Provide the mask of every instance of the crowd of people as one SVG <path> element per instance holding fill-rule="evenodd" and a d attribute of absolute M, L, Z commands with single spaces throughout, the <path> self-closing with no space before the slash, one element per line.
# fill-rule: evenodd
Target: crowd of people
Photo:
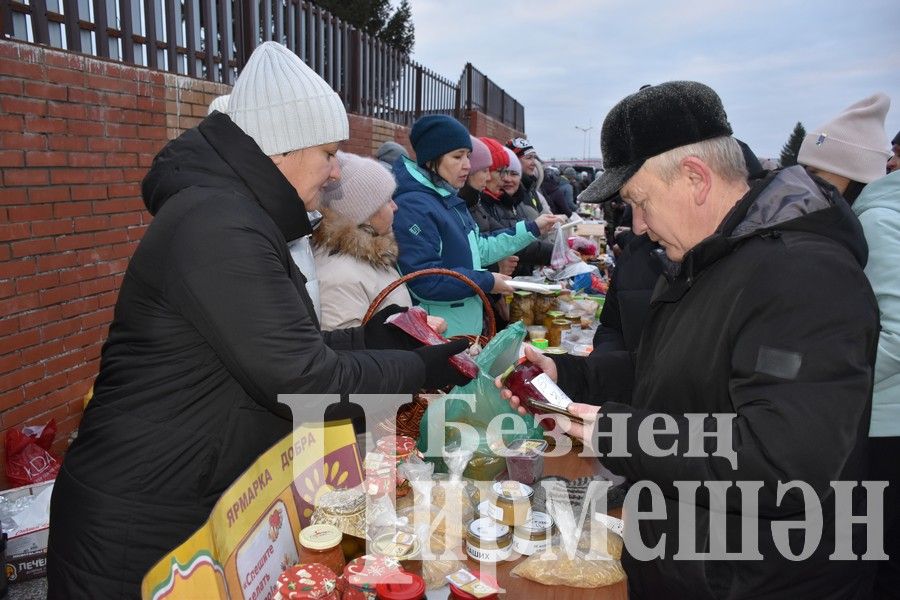
<path fill-rule="evenodd" d="M 635 444 L 627 458 L 604 459 L 605 466 L 633 481 L 650 480 L 662 485 L 670 515 L 678 514 L 674 480 L 762 480 L 757 532 L 765 561 L 677 561 L 678 519 L 640 522 L 640 534 L 648 545 L 663 544 L 665 557 L 647 562 L 624 557 L 631 598 L 863 598 L 871 595 L 876 564 L 880 589 L 896 591 L 898 453 L 900 449 L 900 216 L 900 180 L 900 133 L 887 166 L 886 95 L 867 97 L 806 136 L 798 167 L 765 170 L 738 145 L 718 95 L 703 84 L 679 81 L 645 87 L 616 104 L 602 126 L 604 169 L 592 183 L 573 170 L 544 167 L 528 139 L 474 138 L 462 123 L 446 115 L 424 115 L 410 129 L 411 154 L 397 142 L 387 142 L 368 158 L 338 148 L 350 136 L 347 116 L 339 96 L 292 52 L 269 41 L 255 49 L 228 96 L 216 99 L 203 123 L 172 141 L 157 155 L 142 185 L 144 201 L 154 219 L 127 266 L 93 396 L 54 488 L 48 561 L 49 598 L 133 597 L 147 568 L 201 525 L 221 493 L 259 454 L 291 430 L 291 411 L 277 401 L 278 394 L 407 394 L 466 382 L 447 360 L 467 347 L 465 340 L 423 347 L 384 322 L 413 303 L 427 309 L 433 327 L 449 336 L 481 334 L 485 307 L 473 288 L 451 277 L 421 276 L 396 289 L 368 323 L 362 319 L 378 293 L 402 275 L 438 266 L 464 275 L 491 298 L 511 292 L 510 278 L 549 264 L 553 249 L 547 235 L 583 202 L 604 202 L 619 259 L 590 357 L 548 356 L 525 351 L 576 403 L 571 410 L 584 424 L 570 424 L 569 434 L 590 438 L 597 430 L 610 431 L 617 413 L 632 414 L 635 436 L 641 416 L 664 412 L 675 418 L 674 441 L 689 427 L 683 413 L 734 413 L 736 468 L 716 457 L 649 456 Z M 888 479 L 884 537 L 893 562 L 833 561 L 835 501 L 828 482 Z M 820 544 L 800 562 L 779 555 L 772 524 L 802 518 L 802 494 L 775 494 L 779 481 L 807 481 L 822 504 L 827 526 Z M 710 506 L 700 501 L 696 537 L 709 541 Z M 728 505 L 727 526 L 741 531 L 739 507 Z M 865 540 L 864 527 L 854 527 L 854 549 Z"/>

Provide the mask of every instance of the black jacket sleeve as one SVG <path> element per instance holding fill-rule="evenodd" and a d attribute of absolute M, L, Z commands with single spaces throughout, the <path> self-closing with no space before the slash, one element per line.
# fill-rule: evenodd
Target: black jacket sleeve
<path fill-rule="evenodd" d="M 329 347 L 308 312 L 298 292 L 285 269 L 286 250 L 280 252 L 278 235 L 251 227 L 232 214 L 223 214 L 213 220 L 191 220 L 192 226 L 180 228 L 173 237 L 170 250 L 180 256 L 167 276 L 168 296 L 221 358 L 227 369 L 258 404 L 278 414 L 284 411 L 276 401 L 278 393 L 413 393 L 424 382 L 424 364 L 414 353 L 399 351 L 336 351 Z M 336 345 L 358 347 L 352 339 L 356 332 L 350 331 L 328 340 Z"/>

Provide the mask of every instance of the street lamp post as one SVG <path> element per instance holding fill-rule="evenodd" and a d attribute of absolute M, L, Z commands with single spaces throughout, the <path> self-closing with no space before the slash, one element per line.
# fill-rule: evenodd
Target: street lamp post
<path fill-rule="evenodd" d="M 588 134 L 593 128 L 589 121 L 589 126 L 585 127 L 575 125 L 575 129 L 582 131 L 584 135 L 583 144 L 583 160 L 587 159 L 587 154 L 589 154 L 590 146 L 590 139 Z"/>

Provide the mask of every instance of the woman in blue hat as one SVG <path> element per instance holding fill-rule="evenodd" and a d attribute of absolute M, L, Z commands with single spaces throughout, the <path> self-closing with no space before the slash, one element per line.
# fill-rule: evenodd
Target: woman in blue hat
<path fill-rule="evenodd" d="M 488 272 L 483 268 L 517 252 L 549 230 L 559 217 L 543 214 L 534 221 L 520 221 L 512 228 L 481 234 L 469 213 L 465 201 L 456 194 L 466 181 L 470 170 L 471 137 L 465 127 L 457 120 L 445 115 L 429 115 L 415 122 L 409 135 L 416 156 L 416 161 L 401 156 L 393 166 L 398 185 L 394 197 L 397 207 L 393 227 L 399 250 L 398 268 L 405 274 L 423 269 L 438 267 L 451 269 L 471 279 L 486 293 L 509 293 L 513 290 L 506 282 L 509 276 Z M 414 299 L 430 314 L 442 317 L 448 322 L 447 336 L 482 333 L 482 301 L 471 288 L 455 279 L 437 276 L 413 279 L 408 286 Z"/>

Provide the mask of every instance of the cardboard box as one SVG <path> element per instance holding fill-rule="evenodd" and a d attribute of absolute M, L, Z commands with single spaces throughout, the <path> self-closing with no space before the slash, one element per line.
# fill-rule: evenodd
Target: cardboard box
<path fill-rule="evenodd" d="M 14 532 L 9 530 L 11 523 L 3 522 L 4 530 L 10 534 L 6 548 L 6 563 L 5 567 L 8 580 L 12 583 L 44 576 L 46 575 L 46 558 L 49 530 L 49 512 L 45 520 L 37 526 Z M 33 485 L 16 488 L 0 492 L 0 496 L 4 497 L 7 501 L 12 502 L 24 496 L 35 496 L 54 484 L 53 480 Z"/>

